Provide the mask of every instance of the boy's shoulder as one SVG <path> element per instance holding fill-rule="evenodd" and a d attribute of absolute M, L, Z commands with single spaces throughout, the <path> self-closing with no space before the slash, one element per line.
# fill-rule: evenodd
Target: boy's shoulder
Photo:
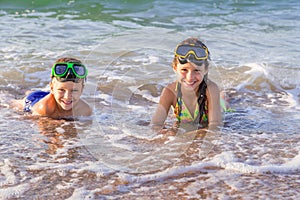
<path fill-rule="evenodd" d="M 77 112 L 78 110 L 79 115 L 84 116 L 90 116 L 92 114 L 92 110 L 91 106 L 85 101 L 86 100 L 80 99 L 80 101 L 78 105 Z"/>
<path fill-rule="evenodd" d="M 47 95 L 36 103 L 35 104 L 32 108 L 33 115 L 34 114 L 45 116 L 50 116 L 54 113 L 56 108 L 56 104 L 54 99 L 52 95 L 50 94 Z"/>

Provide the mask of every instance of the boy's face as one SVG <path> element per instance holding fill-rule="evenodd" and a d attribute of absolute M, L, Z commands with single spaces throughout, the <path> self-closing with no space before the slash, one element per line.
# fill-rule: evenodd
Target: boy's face
<path fill-rule="evenodd" d="M 62 109 L 67 110 L 71 110 L 73 106 L 74 106 L 79 102 L 83 89 L 83 83 L 81 82 L 77 83 L 70 81 L 64 82 L 60 82 L 55 78 L 53 78 L 50 84 L 51 92 L 54 96 L 55 99 L 57 103 Z"/>

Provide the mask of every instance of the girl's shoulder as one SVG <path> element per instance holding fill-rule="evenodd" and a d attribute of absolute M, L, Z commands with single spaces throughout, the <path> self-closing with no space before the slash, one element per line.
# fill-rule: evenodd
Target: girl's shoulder
<path fill-rule="evenodd" d="M 177 82 L 171 82 L 173 83 L 169 83 L 166 87 L 165 85 L 165 89 L 171 90 L 172 91 L 176 91 L 177 86 Z"/>
<path fill-rule="evenodd" d="M 214 82 L 209 80 L 207 83 L 207 87 L 206 94 L 209 100 L 209 101 L 213 99 L 220 99 L 220 90 L 218 85 Z"/>
<path fill-rule="evenodd" d="M 160 99 L 160 104 L 164 104 L 167 107 L 173 105 L 176 101 L 177 96 L 176 87 L 176 82 L 172 82 L 174 83 L 171 83 L 164 87 L 164 88 L 161 94 Z"/>
<path fill-rule="evenodd" d="M 208 92 L 218 92 L 219 94 L 220 91 L 219 86 L 214 82 L 210 80 L 207 81 L 207 86 Z"/>
<path fill-rule="evenodd" d="M 176 96 L 177 92 L 177 82 L 173 82 L 171 83 L 166 86 L 165 87 L 163 91 L 164 94 L 169 96 L 171 97 L 172 95 L 172 97 Z"/>

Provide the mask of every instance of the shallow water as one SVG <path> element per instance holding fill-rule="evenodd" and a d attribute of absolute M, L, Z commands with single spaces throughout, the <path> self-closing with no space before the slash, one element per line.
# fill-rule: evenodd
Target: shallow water
<path fill-rule="evenodd" d="M 176 4 L 163 1 L 103 1 L 50 1 L 26 2 L 20 1 L 1 1 L 0 6 L 0 55 L 0 117 L 0 199 L 191 199 L 298 199 L 300 190 L 299 115 L 300 90 L 299 43 L 299 3 L 295 1 L 255 2 L 240 1 L 214 2 L 176 1 Z M 161 88 L 176 78 L 171 69 L 172 52 L 178 42 L 190 36 L 197 36 L 205 41 L 213 56 L 209 76 L 227 92 L 230 103 L 235 112 L 224 114 L 224 126 L 220 132 L 186 132 L 182 129 L 175 135 L 160 135 L 152 132 L 148 125 L 158 101 Z M 57 58 L 63 56 L 79 57 L 87 66 L 90 74 L 83 96 L 94 108 L 94 116 L 73 121 L 57 120 L 28 116 L 17 110 L 9 107 L 9 100 L 22 98 L 28 89 L 48 89 L 50 66 Z M 171 127 L 173 121 L 171 117 L 166 124 Z"/>

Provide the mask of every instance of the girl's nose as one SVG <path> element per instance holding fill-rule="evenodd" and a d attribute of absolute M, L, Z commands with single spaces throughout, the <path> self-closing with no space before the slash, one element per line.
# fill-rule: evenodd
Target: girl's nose
<path fill-rule="evenodd" d="M 189 71 L 186 76 L 186 79 L 189 81 L 193 80 L 194 76 L 194 73 L 191 71 Z"/>

